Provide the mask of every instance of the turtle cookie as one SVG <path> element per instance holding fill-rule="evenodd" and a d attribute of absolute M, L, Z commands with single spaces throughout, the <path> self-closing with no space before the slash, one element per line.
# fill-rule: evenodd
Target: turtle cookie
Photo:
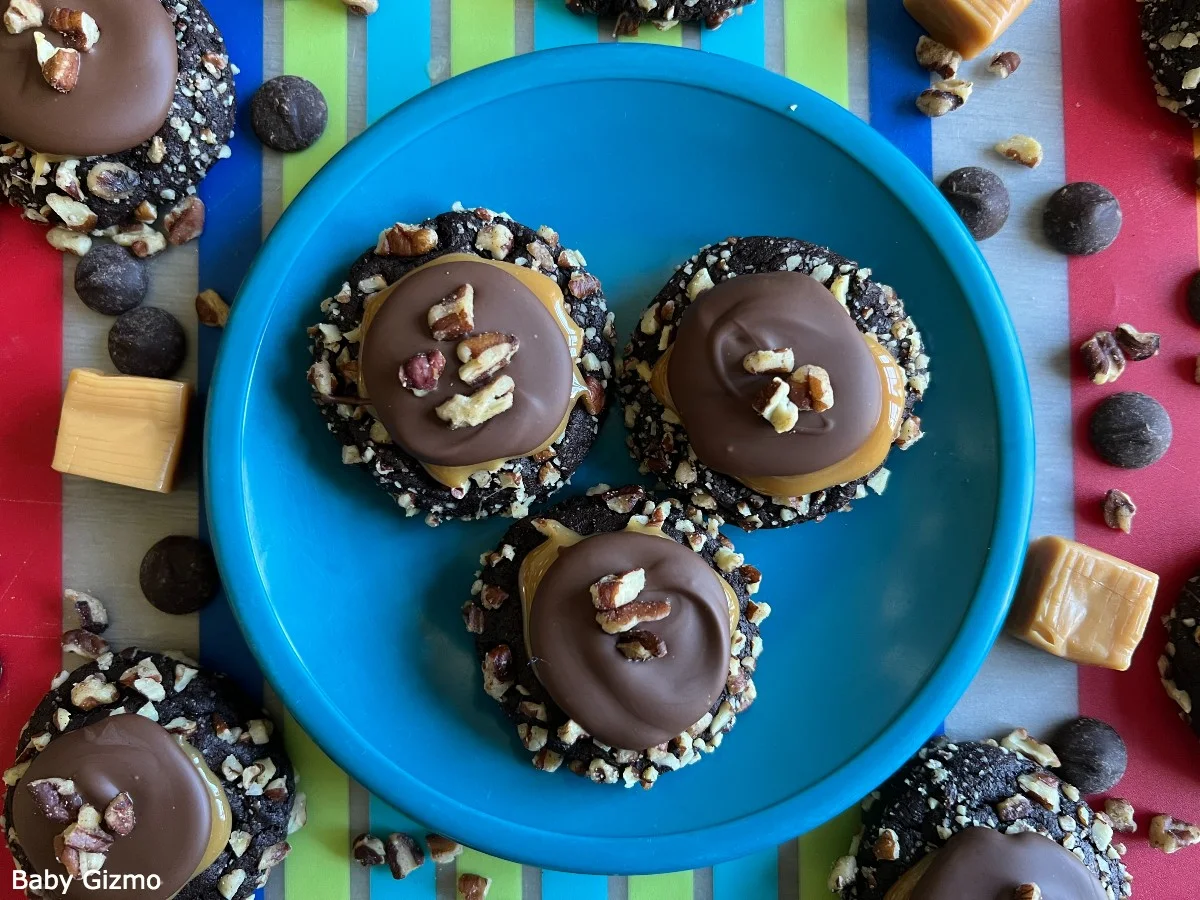
<path fill-rule="evenodd" d="M 165 249 L 168 237 L 154 227 L 161 219 L 172 243 L 181 243 L 201 233 L 204 209 L 192 195 L 212 164 L 228 155 L 235 113 L 233 73 L 221 35 L 200 0 L 74 0 L 69 10 L 33 0 L 1 0 L 6 28 L 0 33 L 0 187 L 12 205 L 24 208 L 24 218 L 60 227 L 51 234 L 51 243 L 86 253 L 87 236 L 103 233 L 143 257 Z M 74 245 L 62 238 L 79 234 Z"/>
<path fill-rule="evenodd" d="M 631 452 L 642 467 L 702 508 L 711 509 L 746 530 L 781 527 L 825 517 L 873 491 L 882 494 L 890 473 L 883 465 L 893 445 L 906 449 L 922 437 L 920 420 L 912 411 L 929 384 L 929 363 L 920 334 L 894 290 L 871 279 L 869 271 L 824 248 L 793 239 L 752 236 L 711 245 L 683 264 L 644 312 L 627 345 L 619 382 Z"/>
<path fill-rule="evenodd" d="M 661 30 L 668 30 L 682 22 L 700 20 L 710 29 L 716 29 L 746 6 L 750 5 L 755 0 L 566 0 L 567 9 L 578 14 L 593 14 L 606 19 L 615 19 L 613 36 L 637 34 L 642 24 L 651 23 Z"/>
<path fill-rule="evenodd" d="M 349 280 L 337 295 L 322 302 L 323 321 L 310 329 L 314 362 L 307 375 L 329 429 L 342 445 L 342 462 L 359 465 L 410 515 L 425 511 L 427 524 L 497 515 L 518 517 L 565 484 L 592 446 L 604 415 L 613 355 L 613 327 L 599 280 L 587 271 L 582 253 L 561 247 L 557 233 L 545 226 L 535 231 L 499 213 L 456 208 L 417 225 L 397 224 L 381 232 L 377 245 L 354 262 Z"/>
<path fill-rule="evenodd" d="M 1164 620 L 1169 639 L 1159 662 L 1159 670 L 1162 682 L 1168 694 L 1180 706 L 1180 717 L 1200 736 L 1200 719 L 1193 714 L 1194 698 L 1200 697 L 1200 647 L 1195 636 L 1200 625 L 1200 574 L 1196 574 L 1186 583 L 1174 607 Z"/>
<path fill-rule="evenodd" d="M 1132 896 L 1132 879 L 1121 859 L 1125 847 L 1114 840 L 1114 823 L 1105 813 L 1092 811 L 1075 787 L 1059 779 L 1046 767 L 1060 764 L 1053 750 L 1019 729 L 998 744 L 994 741 L 953 743 L 944 738 L 934 739 L 864 802 L 863 826 L 848 855 L 837 860 L 828 886 L 845 900 L 958 900 L 963 897 L 996 898 L 1059 898 L 1063 900 L 1111 900 Z"/>
<path fill-rule="evenodd" d="M 770 613 L 769 605 L 752 600 L 762 577 L 717 529 L 721 521 L 674 499 L 657 502 L 636 485 L 612 490 L 602 485 L 586 497 L 565 501 L 537 517 L 512 524 L 498 548 L 484 555 L 472 594 L 463 611 L 467 629 L 475 635 L 485 690 L 510 717 L 536 768 L 553 772 L 562 766 L 599 784 L 652 787 L 661 774 L 687 766 L 714 751 L 756 697 L 753 675 L 763 646 L 758 628 Z"/>
<path fill-rule="evenodd" d="M 1197 24 L 1200 19 L 1200 0 L 1144 0 L 1140 11 L 1143 49 L 1150 67 L 1159 105 L 1185 117 L 1195 125 L 1200 125 L 1200 89 L 1200 28 Z"/>
<path fill-rule="evenodd" d="M 145 900 L 242 900 L 253 895 L 291 850 L 286 837 L 306 819 L 303 795 L 296 794 L 293 768 L 267 714 L 249 701 L 225 676 L 210 673 L 184 657 L 130 649 L 104 653 L 93 662 L 57 678 L 21 733 L 15 765 L 4 773 L 8 844 L 18 868 L 28 874 L 34 894 L 109 900 L 134 895 Z"/>

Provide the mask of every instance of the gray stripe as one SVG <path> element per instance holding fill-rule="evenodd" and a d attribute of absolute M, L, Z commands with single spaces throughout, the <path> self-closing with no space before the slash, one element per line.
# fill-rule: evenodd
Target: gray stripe
<path fill-rule="evenodd" d="M 765 50 L 765 59 L 767 68 L 778 73 L 783 73 L 785 60 L 784 45 L 784 0 L 758 0 L 765 4 L 764 12 L 766 41 Z"/>

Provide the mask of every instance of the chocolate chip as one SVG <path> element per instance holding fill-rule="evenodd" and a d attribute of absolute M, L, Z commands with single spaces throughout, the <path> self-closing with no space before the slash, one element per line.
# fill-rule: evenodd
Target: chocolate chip
<path fill-rule="evenodd" d="M 219 577 L 214 557 L 208 544 L 194 537 L 174 535 L 161 539 L 147 552 L 141 563 L 139 577 L 141 589 L 149 602 L 158 609 L 169 614 L 180 615 L 196 612 L 213 599 L 220 587 Z"/>
<path fill-rule="evenodd" d="M 943 179 L 939 188 L 976 240 L 984 240 L 998 233 L 1006 222 L 1010 209 L 1010 199 L 1009 194 L 1001 178 L 991 171 L 981 167 L 965 167 L 953 171 Z"/>
<path fill-rule="evenodd" d="M 129 375 L 157 378 L 170 378 L 182 367 L 186 354 L 186 338 L 182 327 L 175 317 L 163 310 L 153 307 L 140 307 L 121 315 L 111 328 L 108 338 L 108 350 L 113 363 L 120 372 Z"/>
<path fill-rule="evenodd" d="M 1093 718 L 1081 717 L 1063 726 L 1054 737 L 1052 744 L 1062 763 L 1055 773 L 1063 780 L 1073 785 L 1087 795 L 1108 791 L 1120 781 L 1125 772 L 1128 760 L 1126 744 L 1116 730 L 1106 723 Z"/>
<path fill-rule="evenodd" d="M 1121 228 L 1122 215 L 1119 203 L 1112 193 L 1100 185 L 1088 182 L 1066 184 L 1052 195 L 1044 209 L 1043 226 L 1046 238 L 1054 248 L 1067 255 L 1090 255 L 1104 250 L 1114 242 Z"/>
<path fill-rule="evenodd" d="M 293 152 L 307 149 L 320 138 L 326 128 L 328 116 L 327 104 L 320 90 L 308 80 L 297 76 L 283 75 L 266 82 L 257 90 L 251 101 L 251 115 L 252 127 L 262 143 L 271 148 L 283 152 Z"/>
<path fill-rule="evenodd" d="M 1187 310 L 1192 319 L 1198 324 L 1200 324 L 1200 272 L 1197 272 L 1192 278 L 1189 284 L 1187 292 Z"/>
<path fill-rule="evenodd" d="M 79 263 L 75 273 L 75 290 L 81 301 L 92 310 L 105 315 L 116 316 L 138 307 L 146 298 L 149 288 L 149 277 L 147 265 L 120 245 L 106 243 L 95 245 Z"/>
<path fill-rule="evenodd" d="M 1143 468 L 1159 460 L 1166 452 L 1171 442 L 1173 433 L 1171 421 L 1167 412 L 1157 400 L 1139 392 L 1123 392 L 1112 395 L 1100 404 L 1092 414 L 1089 430 L 1091 444 L 1101 458 L 1112 465 L 1129 469 Z"/>

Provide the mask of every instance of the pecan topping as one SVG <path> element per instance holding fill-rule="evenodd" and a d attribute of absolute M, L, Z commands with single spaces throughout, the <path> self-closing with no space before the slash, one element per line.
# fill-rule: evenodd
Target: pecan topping
<path fill-rule="evenodd" d="M 132 798 L 128 792 L 121 792 L 109 803 L 104 812 L 103 817 L 105 825 L 109 832 L 119 837 L 125 837 L 132 833 L 136 825 L 136 818 Z"/>
<path fill-rule="evenodd" d="M 195 299 L 195 307 L 199 323 L 211 327 L 223 328 L 227 324 L 230 312 L 230 307 L 218 293 L 210 289 L 206 289 L 198 294 Z"/>
<path fill-rule="evenodd" d="M 88 232 L 97 225 L 98 218 L 87 205 L 60 194 L 50 194 L 46 199 L 47 204 L 63 223 L 66 228 L 76 232 Z"/>
<path fill-rule="evenodd" d="M 1024 883 L 1015 888 L 1013 894 L 1013 900 L 1042 900 L 1043 896 L 1041 889 L 1036 883 Z"/>
<path fill-rule="evenodd" d="M 95 47 L 100 38 L 100 30 L 94 18 L 88 13 L 84 11 L 60 7 L 56 7 L 51 13 L 47 23 L 49 27 L 63 35 L 66 41 L 72 48 L 84 52 L 89 52 Z"/>
<path fill-rule="evenodd" d="M 431 251 L 438 246 L 438 235 L 434 229 L 402 223 L 398 223 L 380 233 L 375 250 L 376 255 L 383 256 L 412 257 L 421 255 Z"/>
<path fill-rule="evenodd" d="M 1032 737 L 1026 729 L 1018 728 L 1013 731 L 1001 741 L 1001 746 L 1007 749 L 1027 757 L 1045 767 L 1056 768 L 1062 765 L 1052 747 Z"/>
<path fill-rule="evenodd" d="M 1046 772 L 1034 772 L 1018 776 L 1018 784 L 1024 792 L 1041 805 L 1052 812 L 1059 812 L 1060 805 L 1059 779 Z"/>
<path fill-rule="evenodd" d="M 10 0 L 3 17 L 3 21 L 7 31 L 12 34 L 19 34 L 31 28 L 42 26 L 44 21 L 44 12 L 39 0 Z"/>
<path fill-rule="evenodd" d="M 1021 63 L 1021 57 L 1014 51 L 1003 51 L 994 56 L 987 69 L 990 73 L 1001 78 L 1007 78 L 1016 72 Z"/>
<path fill-rule="evenodd" d="M 834 396 L 828 372 L 824 368 L 814 365 L 804 365 L 797 368 L 790 376 L 790 398 L 798 410 L 803 411 L 825 412 L 834 406 Z"/>
<path fill-rule="evenodd" d="M 399 380 L 403 388 L 412 391 L 415 396 L 421 397 L 436 389 L 438 382 L 446 364 L 446 359 L 440 350 L 433 349 L 418 353 L 404 362 L 399 371 Z"/>
<path fill-rule="evenodd" d="M 434 340 L 455 340 L 463 338 L 474 329 L 474 290 L 470 284 L 464 284 L 457 288 L 429 310 L 427 320 Z"/>
<path fill-rule="evenodd" d="M 789 348 L 779 348 L 775 349 L 758 350 L 747 353 L 743 359 L 743 369 L 750 374 L 773 375 L 786 375 L 792 372 L 795 366 L 793 349 Z"/>
<path fill-rule="evenodd" d="M 1107 492 L 1103 502 L 1102 510 L 1105 523 L 1110 528 L 1121 531 L 1127 535 L 1131 532 L 1133 518 L 1138 508 L 1127 493 L 1116 489 L 1112 489 Z"/>
<path fill-rule="evenodd" d="M 599 279 L 589 273 L 576 272 L 571 275 L 568 284 L 568 292 L 577 299 L 585 299 L 600 291 L 601 285 Z"/>
<path fill-rule="evenodd" d="M 1134 808 L 1128 800 L 1113 797 L 1105 800 L 1105 812 L 1108 816 L 1114 830 L 1120 832 L 1131 833 L 1136 831 L 1136 824 L 1134 818 Z"/>
<path fill-rule="evenodd" d="M 83 629 L 74 629 L 64 633 L 61 638 L 61 646 L 64 651 L 75 654 L 90 660 L 95 660 L 109 651 L 109 645 L 105 640 L 97 635 Z"/>
<path fill-rule="evenodd" d="M 51 44 L 41 32 L 34 32 L 37 59 L 44 79 L 49 86 L 59 93 L 69 93 L 77 86 L 80 69 L 80 56 L 78 51 L 70 48 L 58 48 Z"/>
<path fill-rule="evenodd" d="M 70 695 L 72 704 L 81 710 L 88 711 L 94 709 L 99 706 L 115 702 L 119 695 L 116 685 L 107 682 L 101 674 L 91 674 L 72 687 Z"/>
<path fill-rule="evenodd" d="M 463 900 L 485 900 L 491 886 L 491 879 L 477 874 L 466 873 L 459 876 L 457 880 L 457 889 Z"/>
<path fill-rule="evenodd" d="M 206 217 L 206 207 L 197 195 L 189 195 L 172 208 L 164 218 L 164 225 L 169 243 L 175 246 L 183 245 L 198 237 L 203 233 Z"/>
<path fill-rule="evenodd" d="M 1102 331 L 1095 334 L 1081 345 L 1080 352 L 1089 375 L 1095 384 L 1104 385 L 1117 380 L 1124 371 L 1126 364 L 1124 353 L 1111 332 Z"/>
<path fill-rule="evenodd" d="M 381 865 L 385 862 L 385 848 L 382 840 L 372 835 L 363 833 L 357 836 L 354 840 L 352 846 L 352 856 L 362 867 L 369 867 Z"/>
<path fill-rule="evenodd" d="M 485 653 L 482 668 L 485 692 L 494 699 L 500 700 L 514 683 L 513 664 L 511 649 L 506 644 L 500 644 Z"/>
<path fill-rule="evenodd" d="M 89 192 L 103 200 L 113 202 L 128 199 L 141 183 L 141 176 L 130 167 L 120 163 L 108 161 L 100 161 L 89 170 L 86 180 Z"/>
<path fill-rule="evenodd" d="M 972 82 L 958 79 L 946 79 L 935 83 L 929 88 L 921 92 L 917 97 L 916 104 L 920 111 L 931 118 L 945 115 L 961 107 L 968 100 L 973 88 Z"/>
<path fill-rule="evenodd" d="M 952 79 L 957 73 L 958 68 L 962 61 L 962 56 L 956 51 L 927 36 L 922 35 L 918 40 L 915 52 L 918 64 L 928 71 L 936 73 L 943 79 Z"/>
<path fill-rule="evenodd" d="M 508 366 L 519 350 L 519 340 L 515 335 L 496 332 L 486 332 L 469 336 L 457 345 L 457 356 L 463 364 L 459 371 L 459 378 L 467 385 L 473 387 L 483 384 L 495 377 L 502 369 Z"/>
<path fill-rule="evenodd" d="M 424 863 L 424 854 L 416 840 L 405 833 L 393 833 L 388 836 L 385 845 L 385 859 L 394 878 L 399 880 L 404 878 Z"/>
<path fill-rule="evenodd" d="M 582 399 L 586 411 L 593 416 L 599 416 L 604 409 L 606 404 L 606 396 L 604 386 L 600 380 L 593 376 L 589 375 L 584 377 L 584 382 L 587 392 Z"/>
<path fill-rule="evenodd" d="M 497 261 L 506 259 L 514 244 L 514 235 L 508 227 L 498 222 L 491 222 L 480 229 L 476 237 L 475 246 L 478 250 L 489 252 Z"/>
<path fill-rule="evenodd" d="M 463 845 L 451 839 L 436 833 L 426 834 L 426 841 L 431 857 L 436 864 L 442 865 L 450 863 L 460 855 L 464 849 Z"/>
<path fill-rule="evenodd" d="M 884 861 L 894 861 L 898 859 L 900 854 L 899 842 L 897 833 L 891 829 L 883 829 L 873 847 L 873 852 L 877 860 Z"/>
<path fill-rule="evenodd" d="M 773 426 L 777 433 L 786 433 L 794 428 L 798 420 L 798 410 L 795 404 L 790 398 L 789 384 L 777 376 L 757 394 L 753 402 L 753 409 Z"/>
<path fill-rule="evenodd" d="M 1161 347 L 1161 336 L 1156 333 L 1138 331 L 1135 327 L 1128 323 L 1124 323 L 1117 326 L 1114 336 L 1117 344 L 1121 349 L 1127 359 L 1133 361 L 1143 361 L 1157 355 Z"/>
<path fill-rule="evenodd" d="M 654 599 L 652 600 L 634 600 L 612 610 L 600 610 L 595 618 L 606 633 L 615 634 L 631 631 L 642 623 L 662 620 L 670 614 L 671 605 L 668 599 Z"/>
<path fill-rule="evenodd" d="M 1032 169 L 1041 164 L 1044 156 L 1042 145 L 1036 139 L 1025 135 L 1015 135 L 996 144 L 994 149 L 1001 155 L 1020 164 Z"/>
<path fill-rule="evenodd" d="M 597 610 L 614 610 L 636 599 L 645 586 L 645 569 L 638 568 L 626 572 L 606 575 L 589 588 L 593 604 Z"/>
<path fill-rule="evenodd" d="M 438 417 L 449 424 L 452 429 L 481 425 L 512 407 L 515 384 L 509 376 L 503 375 L 470 396 L 457 394 L 437 407 L 435 411 Z"/>
<path fill-rule="evenodd" d="M 469 601 L 462 607 L 462 614 L 465 627 L 470 633 L 477 634 L 482 634 L 485 626 L 485 616 L 483 611 L 473 603 Z"/>
<path fill-rule="evenodd" d="M 83 805 L 83 800 L 77 791 L 73 780 L 58 778 L 47 778 L 30 781 L 26 787 L 33 797 L 40 812 L 51 822 L 65 823 L 74 821 Z"/>
<path fill-rule="evenodd" d="M 633 630 L 625 633 L 617 642 L 617 649 L 628 659 L 632 661 L 647 661 L 653 659 L 666 657 L 668 650 L 665 640 L 650 631 L 642 630 Z"/>
<path fill-rule="evenodd" d="M 89 805 L 85 804 L 78 811 L 76 821 L 68 826 L 61 836 L 65 847 L 83 852 L 98 853 L 107 853 L 114 839 L 101 828 L 99 812 Z"/>
<path fill-rule="evenodd" d="M 1148 836 L 1150 846 L 1163 852 L 1169 854 L 1200 842 L 1200 827 L 1174 818 L 1168 815 L 1158 815 L 1151 820 Z"/>

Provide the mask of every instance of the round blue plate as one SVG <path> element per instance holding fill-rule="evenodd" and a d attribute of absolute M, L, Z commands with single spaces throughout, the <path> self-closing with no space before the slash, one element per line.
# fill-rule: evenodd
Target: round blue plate
<path fill-rule="evenodd" d="M 246 635 L 272 683 L 310 735 L 357 780 L 419 821 L 492 854 L 553 869 L 612 873 L 656 872 L 703 866 L 786 840 L 835 816 L 877 785 L 937 729 L 982 662 L 1002 623 L 1027 539 L 1034 469 L 1030 397 L 1019 348 L 998 289 L 973 241 L 927 179 L 877 133 L 840 107 L 773 73 L 712 55 L 647 46 L 609 45 L 533 54 L 475 71 L 427 92 L 395 111 L 340 153 L 295 200 L 269 238 L 239 296 L 223 340 L 208 413 L 207 486 L 216 546 L 226 586 Z M 356 467 L 344 466 L 309 397 L 305 327 L 319 319 L 318 302 L 337 290 L 352 260 L 394 221 L 419 221 L 460 201 L 559 229 L 566 245 L 580 248 L 604 283 L 622 340 L 675 265 L 703 244 L 738 234 L 788 235 L 822 243 L 869 266 L 904 298 L 929 343 L 935 377 L 921 414 L 929 437 L 888 462 L 894 474 L 887 492 L 823 523 L 733 538 L 765 577 L 759 598 L 771 604 L 755 704 L 712 757 L 643 791 L 602 788 L 569 774 L 537 772 L 493 701 L 483 693 L 472 644 L 459 616 L 481 553 L 494 546 L 508 523 L 499 519 L 430 528 L 404 516 Z M 617 410 L 567 492 L 636 480 Z"/>

